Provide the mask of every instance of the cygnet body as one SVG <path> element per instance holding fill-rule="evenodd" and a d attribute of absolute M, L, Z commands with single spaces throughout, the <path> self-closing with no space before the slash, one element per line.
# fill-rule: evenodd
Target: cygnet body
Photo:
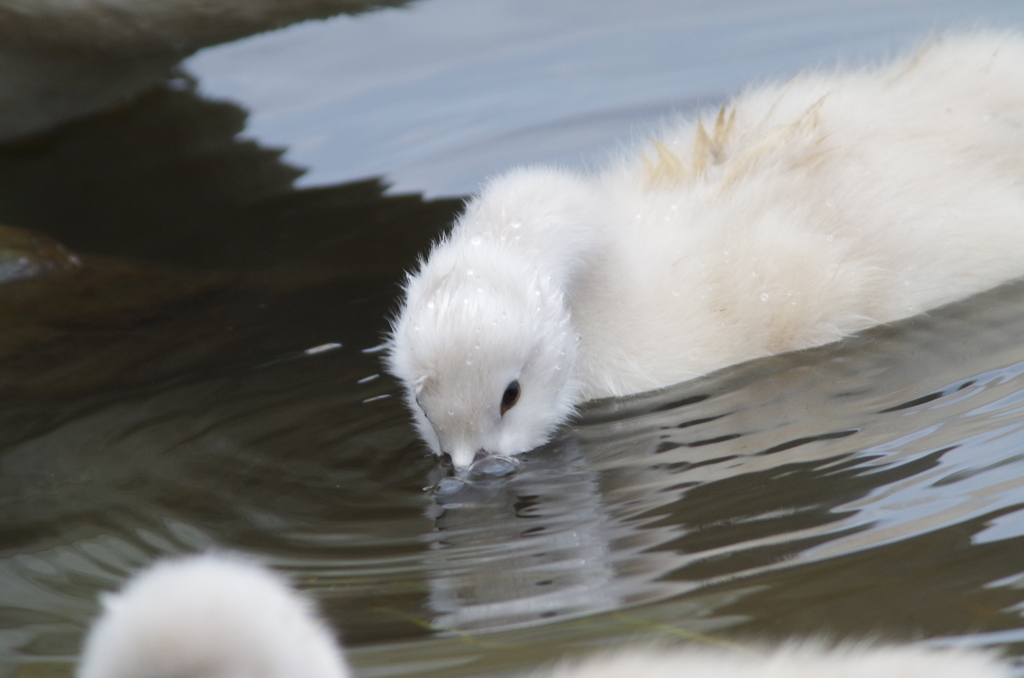
<path fill-rule="evenodd" d="M 976 33 L 934 41 L 912 55 L 882 66 L 846 72 L 806 73 L 787 83 L 755 88 L 695 121 L 676 122 L 599 173 L 581 174 L 549 168 L 517 169 L 488 183 L 407 282 L 403 306 L 392 326 L 387 367 L 403 383 L 419 432 L 436 454 L 449 454 L 456 468 L 467 468 L 481 452 L 511 456 L 545 443 L 583 400 L 645 391 L 680 382 L 740 361 L 832 342 L 869 326 L 901 319 L 968 296 L 1024 274 L 1024 41 L 1013 34 Z"/>
<path fill-rule="evenodd" d="M 297 595 L 281 577 L 262 567 L 236 556 L 211 554 L 161 562 L 137 575 L 120 593 L 103 597 L 103 612 L 90 629 L 76 678 L 142 678 L 152 676 L 179 678 L 349 678 L 349 670 L 328 626 L 315 615 L 312 603 Z"/>
<path fill-rule="evenodd" d="M 223 555 L 204 555 L 162 562 L 136 576 L 120 594 L 106 598 L 102 616 L 95 622 L 87 638 L 77 678 L 140 678 L 150 676 L 186 678 L 349 678 L 343 651 L 308 601 L 298 596 L 278 576 L 248 561 Z M 1009 667 L 987 652 L 953 649 L 934 649 L 919 645 L 891 646 L 849 645 L 833 646 L 808 642 L 787 644 L 774 649 L 751 647 L 728 650 L 697 647 L 625 649 L 592 657 L 580 663 L 568 663 L 534 674 L 534 678 L 618 678 L 639 675 L 649 678 L 972 678 L 1010 678 Z"/>
<path fill-rule="evenodd" d="M 1010 670 L 993 656 L 981 652 L 955 649 L 934 649 L 921 645 L 872 646 L 868 645 L 842 645 L 831 647 L 818 643 L 788 643 L 775 649 L 748 647 L 730 651 L 696 647 L 677 649 L 633 649 L 592 657 L 579 664 L 567 663 L 545 674 L 545 678 L 621 678 L 625 676 L 641 676 L 645 678 L 957 678 L 1008 678 Z"/>

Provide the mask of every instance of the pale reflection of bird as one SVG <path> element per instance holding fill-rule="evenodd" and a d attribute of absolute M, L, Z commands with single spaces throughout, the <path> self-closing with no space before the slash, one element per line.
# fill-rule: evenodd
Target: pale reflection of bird
<path fill-rule="evenodd" d="M 139 575 L 118 594 L 104 599 L 104 612 L 89 632 L 77 678 L 349 678 L 343 653 L 326 626 L 316 617 L 311 603 L 295 594 L 281 578 L 247 560 L 221 555 L 204 555 L 162 562 Z M 534 678 L 619 678 L 636 675 L 646 678 L 1009 678 L 1009 668 L 988 654 L 975 651 L 907 646 L 835 646 L 806 643 L 786 645 L 774 650 L 632 649 L 597 656 L 577 664 L 565 663 Z"/>
<path fill-rule="evenodd" d="M 403 306 L 392 327 L 387 367 L 402 381 L 420 433 L 436 454 L 449 454 L 457 469 L 471 465 L 479 453 L 510 456 L 540 446 L 587 399 L 636 393 L 676 383 L 745 360 L 832 342 L 864 328 L 917 314 L 1024 275 L 1024 44 L 1019 35 L 980 32 L 932 41 L 915 54 L 881 66 L 845 72 L 809 72 L 787 83 L 753 88 L 702 119 L 668 124 L 656 138 L 593 175 L 545 168 L 517 169 L 488 183 L 407 282 Z"/>

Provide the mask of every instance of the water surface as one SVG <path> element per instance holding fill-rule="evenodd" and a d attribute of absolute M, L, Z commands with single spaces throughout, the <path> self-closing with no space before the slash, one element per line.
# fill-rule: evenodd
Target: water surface
<path fill-rule="evenodd" d="M 377 352 L 403 271 L 460 209 L 460 200 L 419 197 L 465 193 L 493 170 L 527 159 L 591 163 L 662 115 L 725 96 L 746 82 L 837 59 L 867 59 L 904 48 L 937 26 L 1024 20 L 1019 3 L 698 3 L 593 4 L 424 1 L 406 9 L 305 24 L 200 53 L 164 86 L 112 111 L 0 150 L 0 222 L 46 232 L 80 254 L 83 269 L 4 286 L 0 298 L 0 535 L 0 676 L 67 676 L 97 598 L 156 557 L 218 546 L 257 554 L 314 594 L 349 647 L 359 676 L 496 676 L 532 669 L 561 655 L 638 639 L 714 643 L 812 634 L 978 644 L 1024 654 L 1024 284 L 1015 284 L 833 346 L 748 363 L 653 394 L 591 404 L 554 442 L 525 456 L 520 471 L 439 496 L 428 490 L 444 475 L 419 442 Z"/>

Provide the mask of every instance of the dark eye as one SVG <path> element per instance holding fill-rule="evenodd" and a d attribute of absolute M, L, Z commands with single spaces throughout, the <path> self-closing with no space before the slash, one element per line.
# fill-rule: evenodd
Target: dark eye
<path fill-rule="evenodd" d="M 502 416 L 517 403 L 520 396 L 521 389 L 517 380 L 513 380 L 507 387 L 502 397 L 500 411 Z"/>

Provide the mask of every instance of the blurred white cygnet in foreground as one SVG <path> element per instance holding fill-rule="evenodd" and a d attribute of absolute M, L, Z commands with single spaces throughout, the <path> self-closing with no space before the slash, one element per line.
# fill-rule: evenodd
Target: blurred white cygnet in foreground
<path fill-rule="evenodd" d="M 508 457 L 545 443 L 583 400 L 641 392 L 680 382 L 741 361 L 835 341 L 867 327 L 904 318 L 968 296 L 1024 274 L 1024 39 L 1015 34 L 974 33 L 934 41 L 915 53 L 882 66 L 844 72 L 808 72 L 787 83 L 752 88 L 702 119 L 675 122 L 604 170 L 589 175 L 539 167 L 515 170 L 488 183 L 406 283 L 403 307 L 393 322 L 387 361 L 390 372 L 402 381 L 419 431 L 436 455 L 449 454 L 456 468 L 467 468 L 481 452 Z"/>
<path fill-rule="evenodd" d="M 210 554 L 160 562 L 136 576 L 119 593 L 102 596 L 103 612 L 89 631 L 76 678 L 349 678 L 349 671 L 330 628 L 317 617 L 313 603 L 295 593 L 283 578 L 260 566 L 236 556 Z"/>
<path fill-rule="evenodd" d="M 317 617 L 311 603 L 293 592 L 279 576 L 246 560 L 222 555 L 205 555 L 161 562 L 137 576 L 118 594 L 104 597 L 104 614 L 92 625 L 76 678 L 348 678 L 349 672 L 341 650 L 328 627 Z M 806 643 L 786 645 L 774 650 L 756 648 L 732 651 L 697 648 L 669 649 L 634 649 L 599 655 L 578 664 L 565 663 L 534 678 L 620 678 L 637 675 L 646 678 L 1010 678 L 1009 668 L 987 653 L 916 646 L 836 646 Z"/>

